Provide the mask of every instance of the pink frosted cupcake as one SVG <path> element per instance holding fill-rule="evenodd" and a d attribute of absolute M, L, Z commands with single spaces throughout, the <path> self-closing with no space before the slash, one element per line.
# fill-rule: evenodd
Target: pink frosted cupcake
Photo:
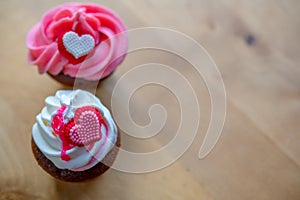
<path fill-rule="evenodd" d="M 40 74 L 47 73 L 55 79 L 67 85 L 73 85 L 75 80 L 80 84 L 91 83 L 98 83 L 100 79 L 104 78 L 111 74 L 116 67 L 122 62 L 126 54 L 128 43 L 125 26 L 119 17 L 115 13 L 104 7 L 96 4 L 74 3 L 67 3 L 54 8 L 44 14 L 40 22 L 33 27 L 29 32 L 26 39 L 26 44 L 29 50 L 28 60 L 30 64 L 37 65 Z"/>

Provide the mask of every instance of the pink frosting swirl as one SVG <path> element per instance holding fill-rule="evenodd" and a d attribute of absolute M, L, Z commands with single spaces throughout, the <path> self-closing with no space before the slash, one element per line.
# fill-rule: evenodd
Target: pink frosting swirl
<path fill-rule="evenodd" d="M 89 80 L 98 80 L 107 76 L 122 62 L 126 54 L 128 43 L 128 39 L 125 26 L 121 20 L 116 14 L 104 7 L 94 4 L 72 3 L 67 3 L 54 8 L 44 14 L 41 21 L 32 28 L 29 32 L 26 39 L 26 44 L 29 50 L 28 60 L 30 64 L 37 65 L 40 74 L 47 72 L 55 76 L 62 72 L 64 74 L 73 77 L 83 78 Z M 64 34 L 71 31 L 80 35 L 87 34 L 93 37 L 95 45 L 91 52 L 84 56 L 77 59 L 67 52 L 61 51 L 60 44 L 61 39 Z"/>

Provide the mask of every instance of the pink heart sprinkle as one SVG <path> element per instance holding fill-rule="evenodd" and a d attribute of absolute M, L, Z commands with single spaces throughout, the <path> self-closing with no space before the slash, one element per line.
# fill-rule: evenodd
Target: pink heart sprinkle
<path fill-rule="evenodd" d="M 95 112 L 91 110 L 86 110 L 80 114 L 76 124 L 70 129 L 70 139 L 76 144 L 78 144 L 87 145 L 93 142 L 97 141 L 101 139 L 101 128 L 98 117 L 97 116 Z"/>

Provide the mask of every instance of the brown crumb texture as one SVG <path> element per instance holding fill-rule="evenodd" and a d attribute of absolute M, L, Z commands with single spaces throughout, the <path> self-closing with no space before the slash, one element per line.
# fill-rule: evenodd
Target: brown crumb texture
<path fill-rule="evenodd" d="M 120 135 L 118 132 L 118 138 L 116 144 L 112 150 L 104 157 L 103 162 L 100 162 L 96 165 L 88 170 L 82 171 L 77 172 L 66 169 L 60 169 L 55 166 L 51 161 L 47 159 L 44 155 L 39 149 L 35 143 L 33 139 L 31 140 L 32 150 L 35 157 L 39 165 L 47 172 L 52 176 L 57 179 L 62 181 L 71 182 L 82 182 L 90 180 L 95 178 L 99 176 L 109 169 L 110 167 L 113 163 L 117 155 L 119 147 L 120 147 Z M 105 163 L 109 165 L 105 165 L 103 163 Z"/>
<path fill-rule="evenodd" d="M 53 79 L 61 83 L 69 86 L 73 86 L 84 89 L 94 88 L 98 88 L 100 85 L 101 81 L 102 81 L 109 77 L 111 74 L 109 76 L 105 77 L 100 80 L 98 80 L 92 81 L 81 78 L 77 78 L 71 77 L 62 73 L 60 73 L 57 75 L 53 75 L 49 73 L 48 73 Z"/>

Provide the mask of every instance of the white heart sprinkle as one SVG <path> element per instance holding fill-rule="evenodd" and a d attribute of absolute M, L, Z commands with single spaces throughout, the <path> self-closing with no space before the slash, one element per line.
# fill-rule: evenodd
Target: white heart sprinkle
<path fill-rule="evenodd" d="M 65 33 L 62 39 L 63 40 L 63 44 L 66 49 L 66 51 L 70 53 L 77 59 L 82 56 L 86 55 L 92 51 L 95 46 L 95 42 L 94 38 L 90 35 L 89 34 L 85 34 L 81 36 L 78 36 L 78 34 L 72 31 L 68 31 L 70 32 Z"/>

